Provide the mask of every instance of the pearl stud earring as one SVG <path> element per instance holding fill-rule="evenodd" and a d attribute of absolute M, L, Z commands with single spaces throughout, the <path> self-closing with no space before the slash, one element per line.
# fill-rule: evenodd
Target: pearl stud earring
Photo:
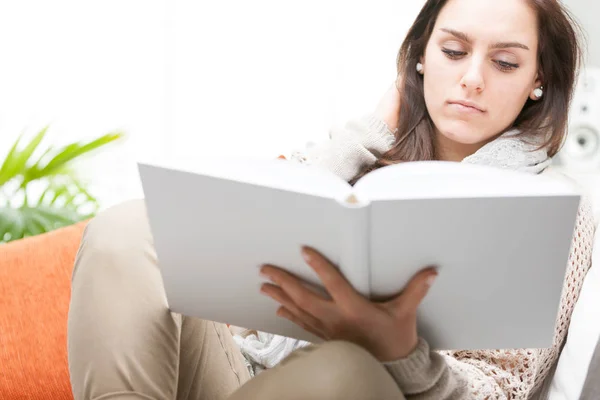
<path fill-rule="evenodd" d="M 416 64 L 416 70 L 420 73 L 424 72 L 423 71 L 423 66 L 420 62 Z"/>
<path fill-rule="evenodd" d="M 543 87 L 538 87 L 540 88 L 536 88 L 533 93 L 538 99 L 542 97 L 543 93 Z"/>

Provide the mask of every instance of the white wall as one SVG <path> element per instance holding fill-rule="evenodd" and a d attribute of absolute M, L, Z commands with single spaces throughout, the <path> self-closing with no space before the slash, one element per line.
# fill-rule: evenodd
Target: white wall
<path fill-rule="evenodd" d="M 46 124 L 50 124 L 47 144 L 63 144 L 76 140 L 86 140 L 116 129 L 123 129 L 129 134 L 127 143 L 86 163 L 87 168 L 97 168 L 93 175 L 99 196 L 109 203 L 136 193 L 133 156 L 152 154 L 160 149 L 164 127 L 164 65 L 165 37 L 164 2 L 153 0 L 86 2 L 70 0 L 57 0 L 50 2 L 35 0 L 24 0 L 17 2 L 0 2 L 0 11 L 0 157 L 0 161 L 17 136 L 23 131 L 29 138 Z"/>
<path fill-rule="evenodd" d="M 314 0 L 293 3 L 272 0 L 224 1 L 106 0 L 102 2 L 22 0 L 0 3 L 0 145 L 0 160 L 19 133 L 24 131 L 29 137 L 50 122 L 49 142 L 59 144 L 93 137 L 115 129 L 124 129 L 129 136 L 126 143 L 94 158 L 85 164 L 104 207 L 141 194 L 135 161 L 165 156 L 200 157 L 205 154 L 242 155 L 271 157 L 325 137 L 330 125 L 370 110 L 394 78 L 396 51 L 423 1 L 409 2 L 393 0 L 366 1 Z"/>
<path fill-rule="evenodd" d="M 176 1 L 172 38 L 174 45 L 173 81 L 174 85 L 172 117 L 173 146 L 179 154 L 186 156 L 218 153 L 222 154 L 272 157 L 292 147 L 303 146 L 307 140 L 318 140 L 324 138 L 330 126 L 372 109 L 380 96 L 396 78 L 395 57 L 405 33 L 423 3 L 385 0 L 375 2 L 339 0 L 312 0 L 300 2 L 285 2 L 274 0 L 257 0 L 250 2 L 199 2 L 191 0 Z"/>
<path fill-rule="evenodd" d="M 564 4 L 571 12 L 584 30 L 587 37 L 587 49 L 588 51 L 585 56 L 587 64 L 600 69 L 600 44 L 598 41 L 600 37 L 600 25 L 598 22 L 598 18 L 600 15 L 600 3 L 593 0 L 563 0 Z"/>

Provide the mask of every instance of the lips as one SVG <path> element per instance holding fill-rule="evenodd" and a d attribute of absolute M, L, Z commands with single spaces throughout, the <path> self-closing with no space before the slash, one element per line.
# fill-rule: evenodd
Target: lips
<path fill-rule="evenodd" d="M 469 101 L 459 100 L 450 100 L 447 104 L 453 105 L 460 110 L 475 112 L 481 112 L 481 113 L 485 112 L 484 108 L 480 106 L 475 103 Z"/>

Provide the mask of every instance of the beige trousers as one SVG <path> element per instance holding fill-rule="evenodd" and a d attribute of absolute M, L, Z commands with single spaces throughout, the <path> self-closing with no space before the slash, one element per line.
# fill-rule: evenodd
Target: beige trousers
<path fill-rule="evenodd" d="M 404 399 L 390 375 L 371 355 L 357 346 L 343 342 L 333 342 L 296 351 L 278 366 L 251 379 L 240 351 L 226 325 L 180 315 L 169 311 L 146 217 L 144 202 L 137 200 L 118 205 L 99 214 L 86 227 L 76 259 L 72 280 L 72 292 L 68 322 L 68 355 L 71 383 L 75 399 L 146 399 L 151 400 L 200 399 L 204 400 L 281 399 L 379 399 Z"/>

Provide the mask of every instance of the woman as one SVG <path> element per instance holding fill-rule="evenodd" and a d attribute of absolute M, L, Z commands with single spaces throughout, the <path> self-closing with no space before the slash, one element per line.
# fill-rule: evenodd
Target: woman
<path fill-rule="evenodd" d="M 142 202 L 128 202 L 101 213 L 86 228 L 74 270 L 68 337 L 71 378 L 75 399 L 296 399 L 464 399 L 527 399 L 536 391 L 557 359 L 582 281 L 589 267 L 594 227 L 589 206 L 582 201 L 572 246 L 553 347 L 549 349 L 483 351 L 431 352 L 416 328 L 416 309 L 436 277 L 435 270 L 425 269 L 414 277 L 396 299 L 384 304 L 370 302 L 359 296 L 316 249 L 304 249 L 308 264 L 318 273 L 333 299 L 328 301 L 304 289 L 300 282 L 276 266 L 265 266 L 261 272 L 274 283 L 262 286 L 262 292 L 281 304 L 278 314 L 329 340 L 326 344 L 298 349 L 275 367 L 252 378 L 227 326 L 170 313 L 168 309 Z M 537 174 L 548 172 L 549 159 L 557 153 L 566 132 L 568 110 L 580 54 L 574 25 L 557 0 L 505 0 L 501 2 L 474 0 L 428 0 L 420 12 L 399 52 L 397 86 L 388 91 L 373 114 L 348 124 L 344 129 L 332 132 L 331 140 L 294 159 L 327 168 L 351 182 L 375 168 L 399 162 L 434 159 L 485 164 Z"/>

